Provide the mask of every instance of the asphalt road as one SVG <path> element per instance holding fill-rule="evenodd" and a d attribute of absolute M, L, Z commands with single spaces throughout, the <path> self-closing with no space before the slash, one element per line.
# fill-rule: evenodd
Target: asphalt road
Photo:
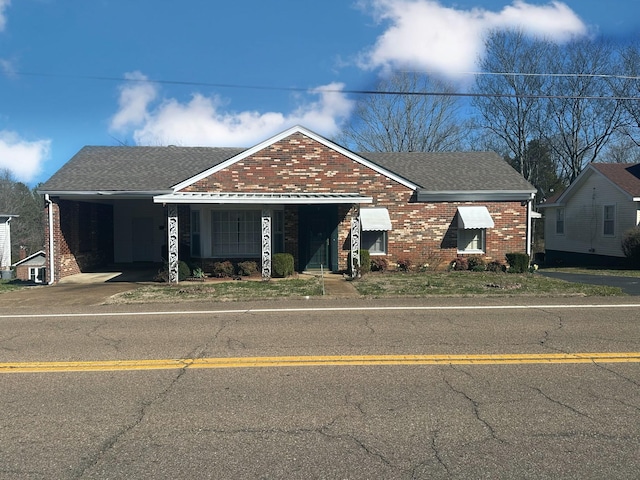
<path fill-rule="evenodd" d="M 640 303 L 627 299 L 530 300 L 527 305 L 510 304 L 511 299 L 489 300 L 477 308 L 474 301 L 405 301 L 398 310 L 385 301 L 354 301 L 141 306 L 137 307 L 78 307 L 34 309 L 0 314 L 0 363 L 43 366 L 55 361 L 91 361 L 96 370 L 0 374 L 0 479 L 48 478 L 354 478 L 637 478 L 640 467 L 640 335 L 639 321 Z M 456 355 L 463 357 L 474 354 L 492 354 L 494 360 L 484 364 L 328 365 L 293 367 L 194 368 L 187 362 L 178 368 L 134 370 L 100 369 L 100 361 L 239 358 L 392 355 Z M 496 361 L 514 354 L 551 355 L 561 353 L 628 353 L 615 362 L 560 363 L 542 360 L 537 363 Z"/>

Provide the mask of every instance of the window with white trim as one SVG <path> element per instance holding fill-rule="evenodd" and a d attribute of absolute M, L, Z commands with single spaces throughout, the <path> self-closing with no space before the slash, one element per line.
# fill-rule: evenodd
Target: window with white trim
<path fill-rule="evenodd" d="M 387 252 L 387 231 L 362 231 L 360 240 L 361 242 L 361 248 L 369 251 L 371 255 L 385 255 Z"/>
<path fill-rule="evenodd" d="M 261 252 L 261 211 L 253 210 L 242 210 L 220 211 L 214 210 L 212 213 L 211 225 L 212 235 L 212 255 L 215 257 L 230 257 L 259 256 Z"/>
<path fill-rule="evenodd" d="M 615 236 L 615 225 L 616 209 L 615 205 L 603 205 L 603 236 Z"/>
<path fill-rule="evenodd" d="M 462 228 L 458 228 L 457 241 L 457 249 L 458 253 L 484 253 L 485 247 L 485 243 L 486 229 L 482 228 L 472 228 L 466 229 Z"/>
<path fill-rule="evenodd" d="M 556 234 L 563 235 L 564 233 L 564 208 L 557 208 L 556 211 Z"/>
<path fill-rule="evenodd" d="M 45 268 L 43 267 L 29 267 L 29 280 L 35 283 L 43 283 L 45 276 Z"/>

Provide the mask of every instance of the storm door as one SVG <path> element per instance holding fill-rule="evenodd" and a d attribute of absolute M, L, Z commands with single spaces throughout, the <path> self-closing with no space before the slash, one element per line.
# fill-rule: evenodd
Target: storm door
<path fill-rule="evenodd" d="M 299 208 L 299 225 L 300 229 L 299 236 L 300 243 L 299 248 L 299 254 L 301 270 L 317 270 L 322 268 L 326 270 L 337 271 L 338 266 L 337 249 L 337 233 L 338 217 L 336 205 L 304 205 Z"/>

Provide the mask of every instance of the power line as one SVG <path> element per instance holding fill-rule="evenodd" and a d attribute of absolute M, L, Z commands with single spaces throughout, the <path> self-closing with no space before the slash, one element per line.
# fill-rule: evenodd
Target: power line
<path fill-rule="evenodd" d="M 415 91 L 411 92 L 362 89 L 342 89 L 318 87 L 310 88 L 239 84 L 157 79 L 143 79 L 120 77 L 81 75 L 58 74 L 35 72 L 14 72 L 14 75 L 25 76 L 74 79 L 134 83 L 148 83 L 164 85 L 196 86 L 217 88 L 295 92 L 332 93 L 359 95 L 408 95 L 446 97 L 468 97 L 516 98 L 572 100 L 570 99 L 599 100 L 628 101 L 640 100 L 639 96 L 620 96 L 616 95 L 608 96 L 562 95 L 538 94 L 483 93 L 479 92 L 427 92 Z M 495 75 L 557 75 L 588 76 L 591 74 L 531 74 L 484 72 L 466 72 L 470 74 Z M 640 79 L 640 77 L 627 77 L 631 79 Z"/>

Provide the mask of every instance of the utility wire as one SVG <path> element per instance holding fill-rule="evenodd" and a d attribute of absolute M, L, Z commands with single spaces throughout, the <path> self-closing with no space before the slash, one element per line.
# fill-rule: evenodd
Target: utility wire
<path fill-rule="evenodd" d="M 639 96 L 620 96 L 616 95 L 608 96 L 562 95 L 538 94 L 483 93 L 477 92 L 446 92 L 396 91 L 360 89 L 342 89 L 318 87 L 311 88 L 237 84 L 173 80 L 143 79 L 103 76 L 57 74 L 34 72 L 14 72 L 14 75 L 25 76 L 74 79 L 134 83 L 150 83 L 164 85 L 200 86 L 216 88 L 277 91 L 327 93 L 335 93 L 359 95 L 405 95 L 451 97 L 477 97 L 510 98 L 555 99 L 613 100 L 618 101 L 629 101 L 640 100 Z M 499 75 L 568 75 L 566 74 L 531 74 L 479 72 L 476 74 Z M 640 79 L 640 77 L 628 77 L 635 79 Z M 584 74 L 571 74 L 577 76 Z"/>

